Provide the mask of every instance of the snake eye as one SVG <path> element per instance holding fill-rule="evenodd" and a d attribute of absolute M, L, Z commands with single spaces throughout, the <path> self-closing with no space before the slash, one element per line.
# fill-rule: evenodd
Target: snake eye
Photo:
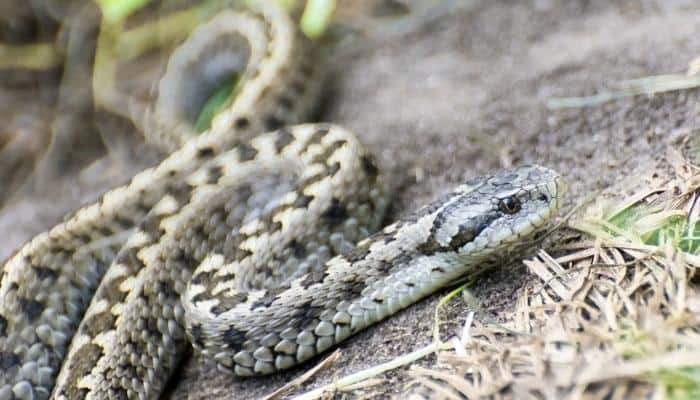
<path fill-rule="evenodd" d="M 521 205 L 520 200 L 513 196 L 509 196 L 499 200 L 499 205 L 498 203 L 499 208 L 503 213 L 508 214 L 514 214 L 521 209 Z"/>

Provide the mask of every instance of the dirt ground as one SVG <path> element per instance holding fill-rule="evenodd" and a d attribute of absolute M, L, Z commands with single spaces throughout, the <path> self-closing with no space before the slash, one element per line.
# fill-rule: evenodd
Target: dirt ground
<path fill-rule="evenodd" d="M 692 1 L 594 1 L 590 0 L 464 1 L 448 13 L 407 33 L 375 35 L 361 45 L 339 50 L 328 59 L 329 72 L 320 119 L 350 127 L 374 153 L 394 194 L 390 219 L 401 216 L 470 177 L 513 165 L 536 163 L 551 167 L 563 173 L 569 188 L 563 212 L 567 212 L 593 192 L 616 185 L 634 172 L 652 165 L 651 159 L 684 136 L 696 130 L 700 109 L 700 91 L 696 89 L 621 99 L 589 107 L 555 110 L 545 107 L 551 97 L 584 96 L 614 89 L 619 81 L 654 75 L 685 72 L 690 61 L 700 55 L 700 5 Z M 311 379 L 297 394 L 325 384 L 338 378 L 420 348 L 432 340 L 433 314 L 439 293 L 343 343 L 340 360 Z M 307 367 L 264 379 L 236 379 L 217 370 L 196 357 L 191 357 L 173 379 L 166 397 L 174 399 L 246 399 L 264 396 L 305 371 Z M 85 201 L 105 186 L 106 179 L 80 193 L 63 193 L 63 200 L 15 202 L 0 211 L 0 229 L 8 235 L 0 244 L 0 260 L 33 234 L 55 222 L 72 203 Z M 472 290 L 484 312 L 477 318 L 496 318 L 511 306 L 526 277 L 522 265 L 508 265 L 483 278 Z M 13 101 L 26 105 L 4 120 L 5 129 L 40 130 L 45 122 L 30 119 L 46 107 L 9 90 L 0 94 L 2 104 Z M 336 394 L 336 398 L 381 398 L 399 395 L 408 380 L 405 367 L 382 376 L 384 384 L 348 394 Z M 462 300 L 454 299 L 444 317 L 443 339 L 453 335 L 470 309 Z M 380 23 L 389 26 L 401 18 L 392 17 Z M 429 366 L 435 360 L 429 356 L 418 363 Z"/>

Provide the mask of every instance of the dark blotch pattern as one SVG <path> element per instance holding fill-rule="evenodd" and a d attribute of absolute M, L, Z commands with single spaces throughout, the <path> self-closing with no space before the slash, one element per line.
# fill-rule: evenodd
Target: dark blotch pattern
<path fill-rule="evenodd" d="M 118 215 L 116 216 L 115 216 L 114 220 L 117 224 L 121 230 L 125 230 L 131 228 L 134 224 L 133 220 L 127 218 L 123 216 Z"/>
<path fill-rule="evenodd" d="M 296 308 L 292 312 L 293 321 L 292 322 L 295 327 L 300 330 L 304 330 L 317 323 L 317 319 L 321 314 L 323 310 L 323 307 L 311 305 L 311 301 L 302 304 L 298 304 Z"/>
<path fill-rule="evenodd" d="M 235 128 L 240 130 L 248 128 L 250 125 L 250 121 L 249 119 L 244 117 L 239 117 L 241 118 L 236 119 L 234 123 Z"/>
<path fill-rule="evenodd" d="M 343 139 L 337 140 L 330 144 L 331 145 L 326 146 L 323 152 L 316 155 L 312 160 L 313 164 L 314 163 L 326 164 L 332 154 L 333 154 L 339 149 L 346 145 L 347 141 Z M 327 169 L 331 169 L 333 167 L 327 165 Z"/>
<path fill-rule="evenodd" d="M 339 162 L 335 162 L 328 167 L 328 171 L 329 175 L 334 175 L 339 171 L 341 167 Z"/>
<path fill-rule="evenodd" d="M 475 238 L 497 218 L 497 213 L 487 213 L 489 214 L 480 215 L 471 219 L 466 223 L 460 226 L 459 231 L 451 240 L 449 245 L 453 248 L 457 248 L 461 247 Z"/>
<path fill-rule="evenodd" d="M 266 131 L 270 131 L 275 130 L 283 126 L 285 122 L 281 119 L 273 115 L 268 115 L 264 120 L 264 127 Z"/>
<path fill-rule="evenodd" d="M 83 326 L 84 333 L 87 333 L 89 336 L 94 337 L 100 332 L 113 328 L 116 319 L 109 310 L 92 316 Z"/>
<path fill-rule="evenodd" d="M 459 231 L 451 240 L 449 244 L 451 248 L 458 248 L 471 241 L 475 238 L 478 233 L 471 227 L 460 227 Z"/>
<path fill-rule="evenodd" d="M 197 285 L 201 284 L 212 274 L 208 272 L 202 272 L 195 274 L 191 279 L 191 283 L 193 284 L 197 284 Z M 194 300 L 197 301 L 197 295 Z"/>
<path fill-rule="evenodd" d="M 139 228 L 144 232 L 154 239 L 161 237 L 165 232 L 160 226 L 160 223 L 162 219 L 160 215 L 152 215 L 147 218 L 140 224 Z"/>
<path fill-rule="evenodd" d="M 174 184 L 168 185 L 166 188 L 166 192 L 173 197 L 176 201 L 179 208 L 186 204 L 190 202 L 191 187 L 187 184 L 183 182 L 179 182 Z"/>
<path fill-rule="evenodd" d="M 306 208 L 311 201 L 312 201 L 314 197 L 301 194 L 299 194 L 294 203 L 294 207 L 299 208 Z"/>
<path fill-rule="evenodd" d="M 368 245 L 355 247 L 348 253 L 344 255 L 344 258 L 351 264 L 359 261 L 364 260 L 369 253 L 370 252 L 369 247 L 369 243 Z M 368 242 L 372 243 L 373 241 Z"/>
<path fill-rule="evenodd" d="M 200 148 L 197 153 L 198 158 L 202 159 L 212 157 L 215 153 L 214 149 L 210 147 L 203 147 L 205 148 Z"/>
<path fill-rule="evenodd" d="M 257 156 L 258 152 L 255 148 L 247 144 L 240 144 L 237 149 L 239 158 L 243 162 L 252 160 Z"/>
<path fill-rule="evenodd" d="M 261 298 L 261 299 L 251 303 L 251 309 L 254 310 L 260 308 L 265 308 L 270 307 L 270 305 L 274 302 L 275 298 L 271 297 L 270 297 L 266 295 Z"/>
<path fill-rule="evenodd" d="M 394 264 L 395 263 L 384 260 L 377 260 L 375 267 L 377 271 L 382 273 L 385 277 L 390 272 L 394 265 Z"/>
<path fill-rule="evenodd" d="M 53 281 L 57 278 L 57 272 L 51 269 L 45 267 L 39 266 L 32 266 L 32 268 L 35 274 L 39 280 L 44 281 L 50 280 Z"/>
<path fill-rule="evenodd" d="M 114 262 L 127 266 L 129 273 L 113 281 L 113 284 L 104 286 L 100 289 L 100 294 L 111 303 L 117 303 L 123 301 L 127 294 L 119 289 L 120 284 L 126 277 L 134 274 L 138 271 L 145 267 L 145 265 L 138 256 L 139 248 L 133 247 L 121 249 Z"/>
<path fill-rule="evenodd" d="M 229 344 L 234 351 L 240 350 L 242 344 L 246 339 L 245 332 L 237 329 L 235 327 L 231 327 L 224 333 L 223 337 L 224 341 Z"/>
<path fill-rule="evenodd" d="M 369 177 L 375 177 L 377 176 L 379 171 L 373 159 L 368 155 L 364 155 L 361 157 L 361 161 L 362 167 L 365 172 L 368 176 Z"/>
<path fill-rule="evenodd" d="M 253 188 L 251 184 L 252 183 L 247 182 L 240 185 L 237 190 L 236 195 L 239 199 L 240 203 L 246 203 L 253 194 Z"/>
<path fill-rule="evenodd" d="M 69 374 L 68 381 L 74 383 L 64 389 L 60 394 L 70 399 L 84 399 L 88 390 L 74 386 L 80 378 L 86 375 L 99 358 L 103 356 L 101 347 L 91 343 L 81 347 L 75 355 L 76 359 L 82 360 L 82 363 L 77 363 L 76 367 L 69 370 Z"/>
<path fill-rule="evenodd" d="M 277 137 L 275 141 L 275 146 L 277 153 L 281 153 L 284 148 L 288 145 L 294 140 L 294 136 L 287 130 L 283 128 L 277 132 Z"/>
<path fill-rule="evenodd" d="M 333 226 L 337 226 L 348 218 L 348 213 L 345 205 L 340 202 L 337 198 L 333 198 L 330 207 L 322 214 L 322 218 L 326 219 Z"/>
<path fill-rule="evenodd" d="M 157 297 L 160 295 L 164 295 L 168 298 L 179 298 L 179 294 L 175 290 L 171 283 L 161 280 L 154 285 L 149 287 L 154 292 L 147 291 L 144 293 Z"/>
<path fill-rule="evenodd" d="M 254 253 L 248 249 L 237 247 L 235 251 L 233 256 L 233 260 L 242 260 L 252 255 Z M 226 260 L 230 262 L 232 260 Z"/>
<path fill-rule="evenodd" d="M 19 365 L 20 361 L 19 356 L 13 353 L 9 352 L 0 352 L 0 370 L 7 370 L 15 366 Z"/>
<path fill-rule="evenodd" d="M 315 284 L 323 282 L 326 276 L 326 270 L 316 270 L 306 274 L 300 283 L 301 287 L 307 289 L 311 286 Z"/>
<path fill-rule="evenodd" d="M 437 242 L 433 236 L 430 236 L 425 242 L 418 247 L 418 251 L 423 254 L 428 255 L 432 255 L 440 251 L 444 250 L 444 247 Z"/>
<path fill-rule="evenodd" d="M 207 182 L 210 184 L 214 184 L 218 182 L 218 181 L 223 175 L 223 169 L 222 167 L 217 165 L 218 166 L 213 166 L 209 168 L 208 173 L 208 178 Z"/>
<path fill-rule="evenodd" d="M 215 315 L 218 316 L 223 313 L 227 311 L 229 309 L 224 306 L 220 304 L 219 304 L 215 306 L 213 306 L 210 310 L 210 312 Z"/>
<path fill-rule="evenodd" d="M 126 389 L 118 387 L 112 389 L 115 391 L 111 394 L 115 399 L 122 400 L 128 400 L 128 395 L 126 391 Z"/>
<path fill-rule="evenodd" d="M 309 139 L 307 143 L 306 144 L 307 147 L 311 145 L 320 143 L 325 136 L 326 136 L 329 131 L 330 130 L 326 127 L 322 127 L 317 130 L 314 133 Z"/>
<path fill-rule="evenodd" d="M 27 316 L 30 321 L 34 321 L 38 317 L 40 316 L 45 306 L 40 302 L 32 299 L 20 298 L 18 300 L 19 304 L 23 311 Z"/>
<path fill-rule="evenodd" d="M 204 348 L 204 344 L 202 336 L 202 328 L 201 324 L 196 324 L 191 327 L 191 329 L 190 334 L 192 342 L 192 344 L 200 348 Z"/>
<path fill-rule="evenodd" d="M 436 233 L 439 229 L 445 219 L 444 214 L 450 213 L 447 207 L 441 214 L 437 216 L 434 224 L 431 229 L 431 235 L 425 242 L 419 246 L 418 250 L 425 255 L 431 255 L 443 251 L 451 251 L 457 248 L 461 247 L 470 242 L 475 238 L 497 217 L 497 213 L 490 213 L 472 218 L 465 223 L 460 225 L 458 233 L 452 237 L 449 243 L 445 246 L 441 245 L 435 238 Z"/>
<path fill-rule="evenodd" d="M 307 253 L 306 247 L 295 240 L 292 240 L 288 245 L 291 249 L 293 254 L 297 259 L 301 259 L 305 257 L 306 257 Z"/>
<path fill-rule="evenodd" d="M 232 296 L 227 296 L 219 299 L 219 303 L 211 308 L 210 311 L 217 316 L 233 308 L 237 305 L 243 303 L 247 301 L 248 297 L 247 293 L 236 293 Z"/>
<path fill-rule="evenodd" d="M 268 290 L 264 293 L 260 300 L 251 303 L 251 309 L 255 310 L 256 309 L 261 307 L 266 308 L 270 306 L 274 301 L 278 299 L 278 295 L 285 291 L 285 290 L 289 289 L 290 285 L 282 285 L 282 286 Z"/>

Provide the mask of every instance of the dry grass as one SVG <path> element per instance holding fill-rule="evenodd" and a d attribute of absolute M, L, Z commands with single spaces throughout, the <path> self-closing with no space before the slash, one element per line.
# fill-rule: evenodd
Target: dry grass
<path fill-rule="evenodd" d="M 451 341 L 452 346 L 438 354 L 438 363 L 432 368 L 411 367 L 413 391 L 438 399 L 484 398 L 505 399 L 514 398 L 581 399 L 663 398 L 682 399 L 700 398 L 700 291 L 695 278 L 700 262 L 700 169 L 690 162 L 691 156 L 672 149 L 665 158 L 675 175 L 656 187 L 639 188 L 639 194 L 617 202 L 615 207 L 592 204 L 584 216 L 568 224 L 572 232 L 567 243 L 549 252 L 542 250 L 525 263 L 534 279 L 502 325 L 480 323 L 468 318 L 462 333 Z"/>

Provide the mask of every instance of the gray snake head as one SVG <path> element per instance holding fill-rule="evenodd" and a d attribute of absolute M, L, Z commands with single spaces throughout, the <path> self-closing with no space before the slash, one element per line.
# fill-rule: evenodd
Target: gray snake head
<path fill-rule="evenodd" d="M 510 170 L 488 177 L 475 179 L 460 186 L 448 196 L 418 211 L 418 216 L 423 215 L 432 219 L 429 236 L 419 250 L 425 254 L 440 252 L 456 252 L 459 258 L 468 263 L 503 256 L 515 252 L 529 242 L 526 238 L 542 228 L 558 210 L 563 187 L 560 176 L 554 171 L 537 165 L 532 165 Z"/>

